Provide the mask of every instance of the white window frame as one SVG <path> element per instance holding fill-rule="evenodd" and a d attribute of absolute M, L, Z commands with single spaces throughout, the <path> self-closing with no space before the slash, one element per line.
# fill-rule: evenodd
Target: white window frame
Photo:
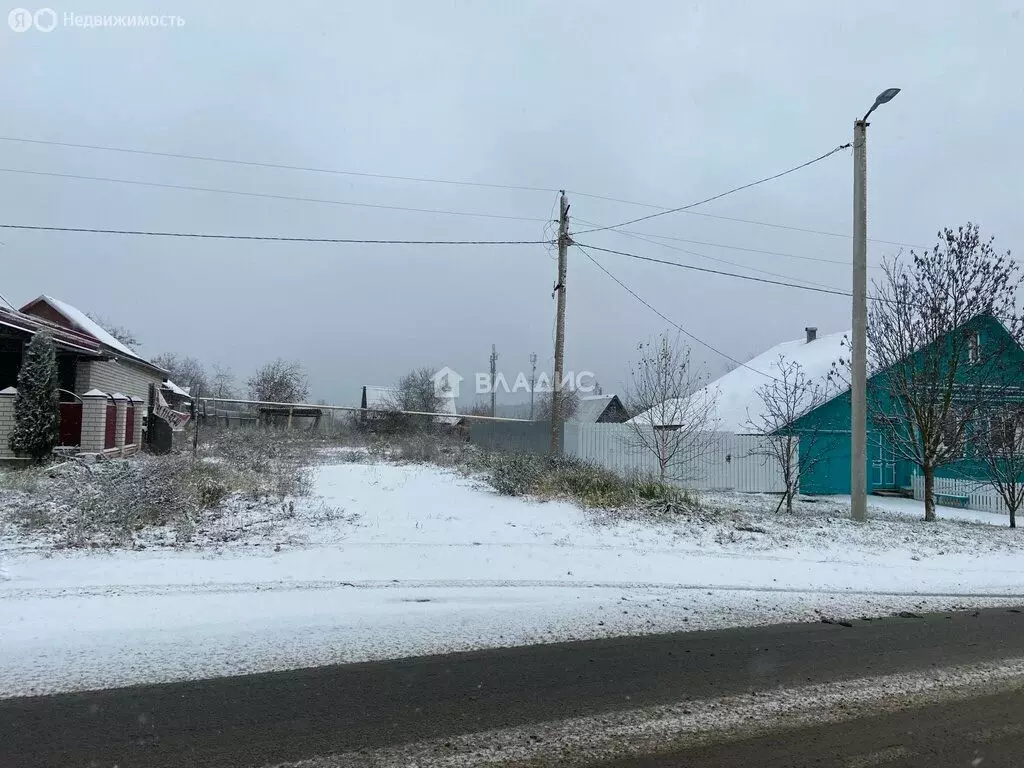
<path fill-rule="evenodd" d="M 969 333 L 967 341 L 968 363 L 973 365 L 979 362 L 981 345 L 980 334 L 975 331 Z"/>

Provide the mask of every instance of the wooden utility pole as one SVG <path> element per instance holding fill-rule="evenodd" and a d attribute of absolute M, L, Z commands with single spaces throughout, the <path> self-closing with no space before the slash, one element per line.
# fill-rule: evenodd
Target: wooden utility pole
<path fill-rule="evenodd" d="M 535 416 L 535 411 L 534 409 L 535 403 L 536 365 L 537 361 L 537 357 L 536 353 L 531 353 L 529 358 L 531 365 L 530 392 L 530 420 L 533 421 Z"/>
<path fill-rule="evenodd" d="M 563 189 L 560 194 L 560 207 L 558 238 L 558 278 L 554 291 L 557 295 L 556 335 L 555 340 L 554 375 L 551 397 L 551 455 L 560 454 L 562 426 L 562 416 L 561 389 L 564 361 L 565 312 L 567 260 L 567 251 L 569 243 L 568 224 L 569 202 Z"/>
<path fill-rule="evenodd" d="M 498 356 L 495 345 L 492 343 L 492 350 L 489 361 L 490 365 L 491 400 L 490 405 L 490 413 L 491 417 L 496 417 L 496 363 Z"/>
<path fill-rule="evenodd" d="M 200 426 L 199 407 L 200 397 L 202 393 L 197 385 L 195 395 L 192 399 L 193 440 L 193 459 L 197 457 L 198 450 Z M 205 404 L 204 406 L 204 417 L 205 415 Z"/>

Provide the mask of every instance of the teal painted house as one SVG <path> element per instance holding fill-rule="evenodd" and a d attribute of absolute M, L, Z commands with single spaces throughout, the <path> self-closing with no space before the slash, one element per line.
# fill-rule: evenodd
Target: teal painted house
<path fill-rule="evenodd" d="M 850 492 L 850 392 L 846 388 L 834 395 L 831 400 L 805 414 L 793 423 L 793 432 L 815 435 L 816 463 L 800 478 L 801 492 L 811 494 L 846 494 Z M 900 447 L 890 439 L 894 429 L 880 426 L 885 423 L 908 423 L 894 403 L 887 371 L 875 371 L 868 377 L 867 474 L 869 491 L 911 488 L 911 477 L 919 471 L 915 463 L 902 456 Z M 1024 370 L 1024 351 L 1014 341 L 1001 322 L 990 316 L 979 316 L 961 326 L 956 332 L 965 334 L 967 345 L 958 345 L 970 359 L 961 360 L 953 381 L 963 381 L 965 388 L 976 386 L 971 377 L 982 369 L 972 370 L 973 364 L 984 365 L 985 374 L 1001 371 L 1017 376 Z M 970 457 L 970 448 L 964 448 L 964 459 L 937 468 L 935 477 L 986 480 L 986 472 L 980 462 Z M 929 355 L 948 366 L 943 350 L 949 347 L 943 338 L 929 347 Z M 1006 405 L 1019 403 L 1021 398 L 1018 384 L 1013 381 L 1015 392 L 1001 395 L 1008 398 Z M 968 431 L 988 428 L 987 419 L 983 418 L 965 427 Z"/>
<path fill-rule="evenodd" d="M 830 387 L 829 398 L 794 421 L 789 429 L 801 436 L 801 452 L 809 443 L 816 459 L 814 464 L 801 474 L 799 492 L 809 494 L 850 494 L 851 422 L 850 391 L 832 374 L 836 367 L 842 370 L 841 360 L 848 359 L 848 331 L 818 337 L 816 328 L 807 328 L 803 338 L 779 344 L 708 385 L 717 400 L 715 417 L 717 430 L 739 434 L 755 433 L 763 403 L 758 391 L 773 377 L 779 377 L 780 361 L 799 363 L 807 378 Z M 901 419 L 887 395 L 886 371 L 877 371 L 869 376 L 868 439 L 867 471 L 869 491 L 909 488 L 917 465 L 900 455 L 900 450 L 888 437 L 892 430 L 879 428 L 879 421 Z M 994 318 L 983 315 L 963 325 L 957 332 L 971 334 L 971 347 L 982 360 L 993 349 L 1011 357 L 1018 371 L 1024 369 L 1024 350 L 1012 342 L 1004 326 Z M 985 478 L 978 462 L 966 457 L 962 460 L 936 470 L 936 477 Z"/>

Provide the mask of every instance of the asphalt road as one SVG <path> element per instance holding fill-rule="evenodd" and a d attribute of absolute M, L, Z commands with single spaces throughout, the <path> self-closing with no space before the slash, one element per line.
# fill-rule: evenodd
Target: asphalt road
<path fill-rule="evenodd" d="M 853 622 L 852 628 L 834 624 L 800 624 L 746 629 L 684 633 L 513 648 L 62 695 L 0 700 L 0 766 L 219 766 L 252 766 L 570 717 L 788 685 L 798 685 L 1024 656 L 1024 614 L 1014 610 L 994 610 Z"/>
<path fill-rule="evenodd" d="M 593 768 L 751 768 L 804 768 L 830 766 L 841 768 L 1016 768 L 1024 764 L 1024 689 L 1011 692 L 963 700 L 950 704 L 920 708 L 822 726 L 777 732 L 766 736 L 663 755 L 606 763 Z"/>

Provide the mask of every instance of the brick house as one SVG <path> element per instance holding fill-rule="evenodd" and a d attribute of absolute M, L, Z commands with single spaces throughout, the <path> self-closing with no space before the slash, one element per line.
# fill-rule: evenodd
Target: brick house
<path fill-rule="evenodd" d="M 18 374 L 25 346 L 34 334 L 44 329 L 52 333 L 57 351 L 58 375 L 61 398 L 61 421 L 59 445 L 70 451 L 106 455 L 127 455 L 141 449 L 145 419 L 151 405 L 151 385 L 160 386 L 167 372 L 146 360 L 115 338 L 75 307 L 44 294 L 17 310 L 0 308 L 0 461 L 16 458 L 9 448 L 8 437 L 13 424 L 13 411 Z"/>

